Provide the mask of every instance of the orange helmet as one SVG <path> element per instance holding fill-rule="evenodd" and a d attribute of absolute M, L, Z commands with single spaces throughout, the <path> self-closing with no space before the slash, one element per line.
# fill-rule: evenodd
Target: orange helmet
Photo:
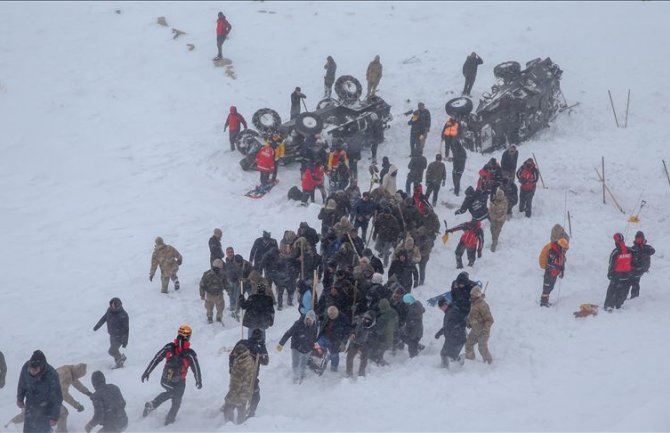
<path fill-rule="evenodd" d="M 179 327 L 178 331 L 178 335 L 189 339 L 192 334 L 192 330 L 190 326 L 186 325 L 183 325 Z"/>

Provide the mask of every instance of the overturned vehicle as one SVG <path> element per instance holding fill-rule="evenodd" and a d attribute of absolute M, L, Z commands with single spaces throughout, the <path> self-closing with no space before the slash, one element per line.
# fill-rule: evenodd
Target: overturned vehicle
<path fill-rule="evenodd" d="M 469 98 L 463 97 L 455 98 L 447 102 L 445 109 L 448 115 L 456 117 L 461 122 L 461 142 L 466 149 L 485 153 L 527 140 L 540 130 L 547 127 L 562 112 L 569 108 L 560 88 L 562 70 L 549 58 L 543 59 L 537 58 L 526 63 L 526 68 L 522 70 L 518 62 L 511 61 L 497 65 L 494 69 L 494 74 L 497 80 L 490 93 L 484 93 L 475 112 L 472 112 L 473 104 Z"/>
<path fill-rule="evenodd" d="M 265 141 L 274 134 L 280 134 L 285 144 L 283 165 L 308 160 L 315 150 L 315 136 L 320 133 L 323 141 L 328 144 L 338 141 L 346 143 L 352 140 L 360 140 L 365 147 L 381 143 L 384 139 L 383 130 L 389 127 L 392 116 L 390 112 L 391 106 L 381 98 L 375 96 L 361 100 L 362 86 L 356 78 L 346 75 L 338 78 L 334 86 L 337 99 L 326 98 L 320 101 L 314 111 L 301 113 L 297 118 L 283 123 L 277 111 L 267 108 L 263 108 L 255 112 L 252 118 L 252 122 L 256 130 L 248 129 L 241 132 L 235 142 L 236 148 L 245 156 L 240 162 L 242 169 L 247 170 L 255 168 L 255 155 Z"/>

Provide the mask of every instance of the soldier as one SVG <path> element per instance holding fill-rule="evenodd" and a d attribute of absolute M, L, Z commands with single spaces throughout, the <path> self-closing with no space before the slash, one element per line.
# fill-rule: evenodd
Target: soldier
<path fill-rule="evenodd" d="M 471 91 L 476 77 L 478 65 L 481 65 L 483 62 L 481 58 L 473 51 L 466 59 L 463 66 L 462 71 L 465 78 L 465 83 L 463 93 L 466 96 L 470 96 Z"/>
<path fill-rule="evenodd" d="M 76 365 L 65 365 L 60 367 L 56 370 L 58 374 L 61 391 L 64 402 L 68 403 L 79 412 L 84 411 L 84 406 L 72 397 L 68 390 L 71 385 L 76 389 L 88 397 L 93 396 L 88 388 L 79 381 L 86 375 L 87 366 L 84 362 Z M 60 417 L 57 424 L 56 433 L 67 433 L 67 420 L 69 412 L 63 403 L 60 410 Z"/>
<path fill-rule="evenodd" d="M 215 259 L 219 259 L 224 260 L 224 256 L 221 243 L 222 237 L 222 230 L 219 228 L 215 228 L 212 236 L 209 240 L 210 258 L 210 267 Z"/>
<path fill-rule="evenodd" d="M 254 330 L 252 333 L 251 338 L 238 341 L 236 345 L 244 345 L 249 351 L 256 365 L 255 372 L 255 381 L 253 387 L 253 392 L 250 399 L 249 408 L 246 414 L 246 418 L 253 417 L 260 401 L 259 373 L 260 365 L 265 366 L 269 364 L 269 358 L 262 332 L 259 330 Z M 232 373 L 236 359 L 234 348 L 229 357 L 229 369 Z"/>
<path fill-rule="evenodd" d="M 491 202 L 489 208 L 489 218 L 491 222 L 491 232 L 492 238 L 491 251 L 495 253 L 498 242 L 499 235 L 507 217 L 508 203 L 503 190 L 502 189 L 498 189 L 495 194 L 495 198 Z"/>
<path fill-rule="evenodd" d="M 120 347 L 126 348 L 128 342 L 129 330 L 129 318 L 127 312 L 125 311 L 121 300 L 115 297 L 110 300 L 108 309 L 94 327 L 93 330 L 96 331 L 105 323 L 107 323 L 107 330 L 110 337 L 110 346 L 107 352 L 115 359 L 115 368 L 121 368 L 126 360 L 125 354 L 121 354 L 119 350 Z"/>
<path fill-rule="evenodd" d="M 475 360 L 474 347 L 477 344 L 479 352 L 485 362 L 491 365 L 492 361 L 492 357 L 488 349 L 488 342 L 490 335 L 491 327 L 494 322 L 489 307 L 484 298 L 481 287 L 475 286 L 470 293 L 471 306 L 470 311 L 467 317 L 467 327 L 471 329 L 468 334 L 465 349 L 465 355 L 466 359 Z"/>
<path fill-rule="evenodd" d="M 380 81 L 382 77 L 382 65 L 380 62 L 380 57 L 378 54 L 374 59 L 369 65 L 367 69 L 366 77 L 367 81 L 367 99 L 374 96 Z"/>
<path fill-rule="evenodd" d="M 435 161 L 431 162 L 427 167 L 426 176 L 426 183 L 427 187 L 425 195 L 426 200 L 430 199 L 431 194 L 433 194 L 432 205 L 434 208 L 437 204 L 437 200 L 440 186 L 444 187 L 446 179 L 446 169 L 445 165 L 442 161 L 442 155 L 438 153 L 435 158 Z"/>
<path fill-rule="evenodd" d="M 24 433 L 51 433 L 53 427 L 57 425 L 63 399 L 58 374 L 54 368 L 48 364 L 45 356 L 42 351 L 36 350 L 22 368 L 20 374 L 17 389 L 17 406 L 21 409 L 25 409 Z"/>
<path fill-rule="evenodd" d="M 91 381 L 95 391 L 91 396 L 91 398 L 94 408 L 94 413 L 93 418 L 85 425 L 85 431 L 88 433 L 97 425 L 102 425 L 102 429 L 98 432 L 120 433 L 127 427 L 128 419 L 125 409 L 126 403 L 118 387 L 112 384 L 106 384 L 106 380 L 104 374 L 100 371 L 94 371 L 91 376 Z"/>
<path fill-rule="evenodd" d="M 175 290 L 179 290 L 180 286 L 179 280 L 177 274 L 179 267 L 182 263 L 182 255 L 173 247 L 164 243 L 162 237 L 155 238 L 155 247 L 152 256 L 149 280 L 152 281 L 156 271 L 157 267 L 160 267 L 161 275 L 161 293 L 168 293 L 168 286 L 170 278 L 174 283 Z"/>
<path fill-rule="evenodd" d="M 223 325 L 222 318 L 225 307 L 225 302 L 223 293 L 228 287 L 228 283 L 223 261 L 217 258 L 213 261 L 211 269 L 205 272 L 200 280 L 199 291 L 201 300 L 205 301 L 205 305 L 208 325 L 213 323 L 213 312 L 215 305 L 217 310 L 216 321 Z"/>
<path fill-rule="evenodd" d="M 254 376 L 257 366 L 251 352 L 246 345 L 237 343 L 230 356 L 232 364 L 230 366 L 229 371 L 230 375 L 229 390 L 225 398 L 225 402 L 221 409 L 224 414 L 224 419 L 226 423 L 234 420 L 234 411 L 237 410 L 237 416 L 235 423 L 240 424 L 247 419 L 246 406 L 252 397 Z"/>
<path fill-rule="evenodd" d="M 202 382 L 200 369 L 196 353 L 190 347 L 190 338 L 192 334 L 191 326 L 184 325 L 179 328 L 177 337 L 174 341 L 165 345 L 154 357 L 147 367 L 141 378 L 142 382 L 148 380 L 150 374 L 157 365 L 165 359 L 166 361 L 161 378 L 161 386 L 166 390 L 151 401 L 145 403 L 143 418 L 167 400 L 173 400 L 165 421 L 165 425 L 173 424 L 180 407 L 185 388 L 186 377 L 189 366 L 194 375 L 197 389 L 202 389 Z"/>
<path fill-rule="evenodd" d="M 331 98 L 332 91 L 332 87 L 335 81 L 336 70 L 337 66 L 334 60 L 331 56 L 328 56 L 326 64 L 323 66 L 326 71 L 324 78 L 324 98 Z"/>
<path fill-rule="evenodd" d="M 298 117 L 301 111 L 301 100 L 306 99 L 306 95 L 303 94 L 300 87 L 296 87 L 294 91 L 291 95 L 291 100 L 290 119 L 292 120 Z"/>

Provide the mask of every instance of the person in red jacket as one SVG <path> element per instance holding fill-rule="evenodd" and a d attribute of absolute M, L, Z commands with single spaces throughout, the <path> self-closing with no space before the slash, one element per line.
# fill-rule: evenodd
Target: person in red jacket
<path fill-rule="evenodd" d="M 606 311 L 611 312 L 613 308 L 620 309 L 626 298 L 631 285 L 631 280 L 633 272 L 633 253 L 625 244 L 623 235 L 617 232 L 613 237 L 615 244 L 615 248 L 610 255 L 608 271 L 608 278 L 610 281 L 606 294 L 604 305 Z"/>
<path fill-rule="evenodd" d="M 270 174 L 273 173 L 275 166 L 275 153 L 272 147 L 268 141 L 262 147 L 256 154 L 256 163 L 257 169 L 260 173 L 260 180 L 261 186 L 267 186 L 269 183 Z"/>
<path fill-rule="evenodd" d="M 546 264 L 543 282 L 543 287 L 540 304 L 541 307 L 549 307 L 550 305 L 549 300 L 550 294 L 554 287 L 557 277 L 563 278 L 565 266 L 565 253 L 569 246 L 567 239 L 561 238 L 556 241 L 551 243 L 551 247 L 547 253 L 546 260 Z"/>
<path fill-rule="evenodd" d="M 484 241 L 484 234 L 481 228 L 481 222 L 477 220 L 473 220 L 459 225 L 445 231 L 446 233 L 450 233 L 461 230 L 464 232 L 455 251 L 457 265 L 457 269 L 463 269 L 462 257 L 464 252 L 467 251 L 468 261 L 468 266 L 473 266 L 477 257 L 481 258 Z"/>
<path fill-rule="evenodd" d="M 308 199 L 312 198 L 310 199 L 313 204 L 315 202 L 314 191 L 316 187 L 317 179 L 315 175 L 316 168 L 314 163 L 309 163 L 306 168 L 303 172 L 301 181 L 303 193 L 303 197 L 302 201 L 303 205 L 307 205 Z"/>
<path fill-rule="evenodd" d="M 326 196 L 327 196 L 324 182 L 325 178 L 325 174 L 324 169 L 322 164 L 317 162 L 314 170 L 312 175 L 315 181 L 315 189 L 318 189 L 320 191 L 323 203 L 326 204 Z"/>
<path fill-rule="evenodd" d="M 539 177 L 539 173 L 532 158 L 528 158 L 524 163 L 522 167 L 517 171 L 516 175 L 520 183 L 519 206 L 519 212 L 525 212 L 526 217 L 530 218 L 532 211 L 532 200 L 536 189 L 536 185 Z"/>
<path fill-rule="evenodd" d="M 235 151 L 235 142 L 240 131 L 242 125 L 246 131 L 247 127 L 247 123 L 243 116 L 237 112 L 236 106 L 231 106 L 229 114 L 227 117 L 224 127 L 224 133 L 228 128 L 229 132 L 229 135 L 231 151 Z"/>
<path fill-rule="evenodd" d="M 231 24 L 227 21 L 225 15 L 221 12 L 219 12 L 218 15 L 216 31 L 217 37 L 217 42 L 218 54 L 214 60 L 222 60 L 222 46 L 232 28 Z"/>

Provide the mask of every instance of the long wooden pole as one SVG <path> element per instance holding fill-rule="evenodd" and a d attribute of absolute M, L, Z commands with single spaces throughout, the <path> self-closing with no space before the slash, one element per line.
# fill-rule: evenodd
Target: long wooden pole
<path fill-rule="evenodd" d="M 617 128 L 619 127 L 618 119 L 616 114 L 615 110 L 611 93 L 609 89 L 608 90 L 609 98 L 611 103 L 611 107 L 613 111 Z"/>
<path fill-rule="evenodd" d="M 626 106 L 625 119 L 624 128 L 627 128 L 628 121 L 628 117 L 630 98 L 630 90 L 629 88 L 628 93 Z"/>
<path fill-rule="evenodd" d="M 668 173 L 668 169 L 665 160 L 662 160 L 666 176 L 667 179 L 669 184 L 670 184 L 670 175 Z"/>
<path fill-rule="evenodd" d="M 569 234 L 572 239 L 571 222 L 571 218 L 569 210 L 567 213 L 568 220 Z"/>
<path fill-rule="evenodd" d="M 601 162 L 602 170 L 602 190 L 603 200 L 603 204 L 606 204 L 606 197 L 605 192 L 606 194 L 605 187 L 605 173 L 604 156 L 602 156 L 602 164 Z"/>
<path fill-rule="evenodd" d="M 604 185 L 607 192 L 610 196 L 614 202 L 615 205 L 619 211 L 625 214 L 625 212 L 622 207 L 621 207 L 613 194 L 605 182 Z M 597 169 L 597 168 L 593 167 L 596 172 L 600 180 L 603 181 L 603 179 Z"/>
<path fill-rule="evenodd" d="M 532 153 L 533 159 L 535 163 L 535 165 L 538 171 L 543 188 L 543 189 L 547 189 L 547 188 L 543 180 L 543 178 L 536 158 L 534 154 L 535 153 Z"/>
<path fill-rule="evenodd" d="M 312 294 L 312 309 L 315 310 L 316 300 L 316 289 L 318 282 L 318 274 L 316 268 L 313 272 Z"/>

